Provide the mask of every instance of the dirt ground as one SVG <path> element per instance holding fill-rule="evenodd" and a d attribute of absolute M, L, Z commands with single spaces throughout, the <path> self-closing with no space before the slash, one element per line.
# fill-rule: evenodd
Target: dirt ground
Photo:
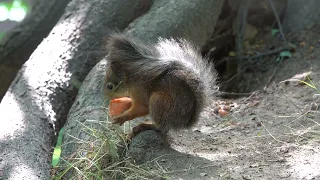
<path fill-rule="evenodd" d="M 252 87 L 254 92 L 249 96 L 233 99 L 220 99 L 213 102 L 212 107 L 207 109 L 199 123 L 192 129 L 171 133 L 172 142 L 170 146 L 178 152 L 164 153 L 157 161 L 158 167 L 172 179 L 277 179 L 320 179 L 320 126 L 319 111 L 316 104 L 320 102 L 320 98 L 316 95 L 319 91 L 290 79 L 296 75 L 311 72 L 310 77 L 316 86 L 320 87 L 320 31 L 314 28 L 289 36 L 288 41 L 296 45 L 296 50 L 291 58 L 286 59 L 279 64 L 276 60 L 276 56 L 265 57 L 266 63 L 262 65 L 268 71 L 247 72 L 244 76 Z M 225 117 L 221 117 L 216 114 L 216 107 L 224 105 L 231 108 L 230 114 Z M 267 88 L 263 90 L 272 74 L 274 74 L 274 79 Z M 308 79 L 297 76 L 295 78 L 308 81 Z M 173 159 L 170 155 L 175 154 Z"/>

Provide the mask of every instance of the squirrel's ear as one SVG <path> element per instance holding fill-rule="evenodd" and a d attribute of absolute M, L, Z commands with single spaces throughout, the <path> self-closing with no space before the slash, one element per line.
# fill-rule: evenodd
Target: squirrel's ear
<path fill-rule="evenodd" d="M 137 47 L 138 45 L 128 38 L 123 35 L 119 34 L 112 34 L 114 35 L 110 35 L 107 40 L 107 49 L 109 53 L 109 57 L 111 61 L 115 61 L 119 60 L 123 61 L 124 60 L 129 60 L 129 61 L 137 58 L 141 58 L 142 54 L 138 51 Z"/>

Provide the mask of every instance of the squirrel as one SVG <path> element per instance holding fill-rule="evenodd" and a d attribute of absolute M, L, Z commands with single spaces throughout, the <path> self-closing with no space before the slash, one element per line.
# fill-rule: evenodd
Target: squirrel
<path fill-rule="evenodd" d="M 143 123 L 134 128 L 133 131 L 142 131 L 152 129 L 165 134 L 172 129 L 176 130 L 191 127 L 197 122 L 200 114 L 216 90 L 216 72 L 213 66 L 207 59 L 203 58 L 196 47 L 186 40 L 182 39 L 167 39 L 159 38 L 158 42 L 154 44 L 146 43 L 136 39 L 130 38 L 122 34 L 111 34 L 107 41 L 107 64 L 104 88 L 105 97 L 110 100 L 121 97 L 129 97 L 133 100 L 130 108 L 121 114 L 113 117 L 113 123 L 121 125 L 125 122 L 146 115 L 150 115 L 152 122 Z"/>

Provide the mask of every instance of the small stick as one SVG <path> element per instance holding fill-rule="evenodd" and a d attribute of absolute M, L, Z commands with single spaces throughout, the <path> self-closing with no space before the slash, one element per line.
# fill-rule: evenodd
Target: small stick
<path fill-rule="evenodd" d="M 275 7 L 274 6 L 274 2 L 273 4 L 272 0 L 268 0 L 273 11 L 275 15 L 276 20 L 278 24 L 280 33 L 283 38 L 285 43 L 287 44 L 287 41 L 285 35 L 284 35 L 280 19 L 277 12 L 276 11 Z"/>
<path fill-rule="evenodd" d="M 265 56 L 271 55 L 285 50 L 290 50 L 291 48 L 291 47 L 287 45 L 287 46 L 280 47 L 266 52 L 263 52 L 253 56 L 246 56 L 242 57 L 242 61 L 244 59 L 254 59 L 259 58 Z"/>
<path fill-rule="evenodd" d="M 228 95 L 244 96 L 248 96 L 253 94 L 251 93 L 244 93 L 230 92 L 219 91 L 217 95 L 219 96 Z"/>
<path fill-rule="evenodd" d="M 267 83 L 263 90 L 266 91 L 266 90 L 274 78 L 277 70 L 283 60 L 283 58 L 281 58 L 279 63 L 277 65 L 272 74 L 269 78 Z"/>
<path fill-rule="evenodd" d="M 261 57 L 270 55 L 275 54 L 282 51 L 286 50 L 290 50 L 291 48 L 291 47 L 287 45 L 287 46 L 280 47 L 269 51 L 260 53 L 256 55 L 250 56 L 245 56 L 241 57 L 241 60 L 254 59 L 260 58 Z M 237 59 L 238 58 L 228 58 L 224 59 L 216 63 L 216 66 L 218 66 L 224 62 Z"/>

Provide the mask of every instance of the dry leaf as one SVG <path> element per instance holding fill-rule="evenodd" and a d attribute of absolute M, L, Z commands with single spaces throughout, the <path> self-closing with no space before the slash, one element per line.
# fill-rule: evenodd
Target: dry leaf
<path fill-rule="evenodd" d="M 230 51 L 229 54 L 229 56 L 234 57 L 236 56 L 236 52 L 234 51 Z"/>
<path fill-rule="evenodd" d="M 302 41 L 304 42 L 300 42 L 300 46 L 303 47 L 306 45 L 306 42 Z"/>

